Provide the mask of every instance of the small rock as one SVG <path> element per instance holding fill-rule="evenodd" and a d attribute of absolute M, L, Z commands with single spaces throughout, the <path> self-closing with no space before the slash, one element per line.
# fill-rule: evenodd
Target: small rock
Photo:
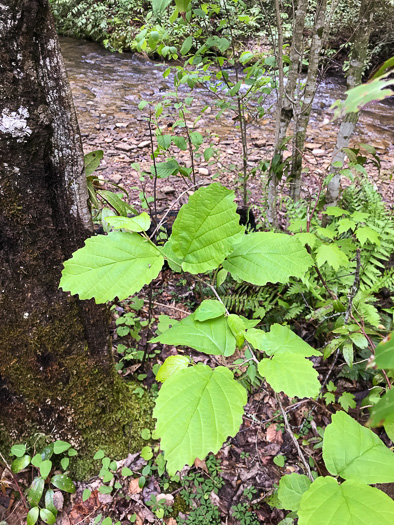
<path fill-rule="evenodd" d="M 114 174 L 109 176 L 109 179 L 116 184 L 119 184 L 122 179 L 122 176 L 119 174 Z"/>
<path fill-rule="evenodd" d="M 113 501 L 113 497 L 109 494 L 105 494 L 99 493 L 98 495 L 98 499 L 100 503 L 104 505 L 108 505 L 112 503 Z"/>
<path fill-rule="evenodd" d="M 115 145 L 115 149 L 126 152 L 128 152 L 134 149 L 136 147 L 128 144 L 123 143 L 119 143 Z"/>
<path fill-rule="evenodd" d="M 164 500 L 165 500 L 164 505 L 168 506 L 169 507 L 173 505 L 174 501 L 174 496 L 171 494 L 160 494 L 156 496 L 157 501 Z"/>
<path fill-rule="evenodd" d="M 176 192 L 174 191 L 176 191 L 174 187 L 170 186 L 165 186 L 162 188 L 162 192 L 165 194 L 171 194 Z"/>
<path fill-rule="evenodd" d="M 138 144 L 138 148 L 142 148 L 146 147 L 150 145 L 150 141 L 144 141 Z"/>
<path fill-rule="evenodd" d="M 321 148 L 322 144 L 314 143 L 310 143 L 306 142 L 304 145 L 305 148 L 308 149 L 312 150 Z"/>
<path fill-rule="evenodd" d="M 199 174 L 203 176 L 208 176 L 209 174 L 209 170 L 205 168 L 199 168 Z"/>
<path fill-rule="evenodd" d="M 317 148 L 312 150 L 312 154 L 314 154 L 316 156 L 322 156 L 326 155 L 326 151 L 322 149 Z"/>
<path fill-rule="evenodd" d="M 118 128 L 126 128 L 128 124 L 126 123 L 115 123 L 115 126 Z"/>

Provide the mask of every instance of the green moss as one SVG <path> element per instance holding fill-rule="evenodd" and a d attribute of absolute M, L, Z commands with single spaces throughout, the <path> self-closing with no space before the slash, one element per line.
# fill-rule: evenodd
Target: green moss
<path fill-rule="evenodd" d="M 178 517 L 179 513 L 187 513 L 190 511 L 190 507 L 188 506 L 186 502 L 180 494 L 177 494 L 174 499 L 174 503 L 172 509 L 171 516 L 175 518 Z"/>
<path fill-rule="evenodd" d="M 140 450 L 145 445 L 140 435 L 143 428 L 154 429 L 152 414 L 154 400 L 147 390 L 141 398 L 133 393 L 140 383 L 124 383 L 115 370 L 110 349 L 99 356 L 92 356 L 84 345 L 84 331 L 81 325 L 80 312 L 76 302 L 53 304 L 50 320 L 46 323 L 41 322 L 44 317 L 39 311 L 28 319 L 29 329 L 13 322 L 12 328 L 0 334 L 3 348 L 15 348 L 15 340 L 20 342 L 19 353 L 13 356 L 0 352 L 0 376 L 6 378 L 7 385 L 20 401 L 14 401 L 2 410 L 0 432 L 0 449 L 8 455 L 12 442 L 33 442 L 39 431 L 49 442 L 60 439 L 70 442 L 79 454 L 70 461 L 71 476 L 79 480 L 98 473 L 99 468 L 93 457 L 97 450 L 101 449 L 113 459 L 121 459 Z"/>

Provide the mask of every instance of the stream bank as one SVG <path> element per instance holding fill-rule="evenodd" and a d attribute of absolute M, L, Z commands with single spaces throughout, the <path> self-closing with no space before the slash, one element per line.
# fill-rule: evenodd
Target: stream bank
<path fill-rule="evenodd" d="M 85 153 L 98 149 L 104 150 L 104 159 L 101 164 L 100 173 L 101 178 L 123 185 L 130 193 L 131 204 L 138 207 L 140 203 L 139 195 L 141 186 L 138 172 L 130 165 L 135 162 L 139 163 L 142 169 L 149 172 L 151 166 L 149 133 L 146 111 L 137 109 L 141 99 L 158 104 L 171 89 L 172 79 L 171 75 L 164 81 L 162 75 L 168 66 L 148 61 L 130 53 L 114 54 L 102 48 L 99 44 L 62 37 L 60 41 L 79 119 Z M 204 106 L 208 108 L 196 128 L 211 144 L 220 149 L 221 155 L 214 164 L 199 160 L 196 167 L 199 178 L 208 182 L 212 177 L 233 189 L 237 185 L 238 174 L 227 167 L 231 165 L 241 167 L 242 148 L 239 131 L 231 113 L 226 113 L 217 121 L 213 95 L 201 89 L 195 89 L 190 122 L 196 117 Z M 325 173 L 330 162 L 339 123 L 331 122 L 332 114 L 329 108 L 336 99 L 344 97 L 345 85 L 342 79 L 330 77 L 321 82 L 315 98 L 306 143 L 305 160 L 312 174 L 322 177 Z M 394 105 L 391 99 L 370 106 L 363 110 L 351 145 L 366 143 L 375 147 L 382 163 L 380 176 L 371 166 L 370 173 L 387 202 L 392 202 L 394 188 L 389 176 L 393 173 L 394 133 Z M 272 112 L 268 111 L 263 119 L 249 124 L 247 130 L 249 149 L 248 167 L 253 168 L 263 159 L 269 160 L 272 154 L 275 122 Z M 178 177 L 158 180 L 159 198 L 165 205 L 171 202 L 179 191 L 187 189 L 187 183 Z M 257 177 L 249 181 L 250 203 L 259 205 L 264 188 Z M 172 125 L 178 116 L 175 108 L 173 112 L 161 118 L 161 124 L 171 132 Z M 175 149 L 178 162 L 189 167 L 190 161 L 188 152 Z M 190 95 L 190 88 L 183 86 L 180 91 L 183 98 Z M 147 180 L 145 190 L 148 196 L 152 194 L 153 185 Z M 308 176 L 304 176 L 304 188 L 308 190 Z"/>

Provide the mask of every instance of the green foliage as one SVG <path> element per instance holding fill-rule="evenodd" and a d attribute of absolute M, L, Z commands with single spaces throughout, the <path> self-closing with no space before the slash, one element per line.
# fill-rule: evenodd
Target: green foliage
<path fill-rule="evenodd" d="M 140 291 L 142 287 L 157 276 L 163 264 L 163 258 L 157 248 L 137 234 L 113 232 L 106 236 L 98 236 L 87 239 L 84 247 L 74 253 L 73 258 L 65 262 L 60 286 L 66 291 L 78 294 L 81 299 L 87 299 L 95 297 L 96 302 L 105 302 L 115 298 L 124 299 L 136 292 Z"/>
<path fill-rule="evenodd" d="M 383 483 L 391 483 L 394 479 L 394 455 L 372 431 L 362 426 L 344 412 L 338 412 L 332 418 L 332 422 L 325 430 L 323 446 L 323 459 L 328 470 L 332 475 L 341 477 L 345 479 L 355 479 L 366 484 Z M 337 447 L 340 442 L 342 447 Z"/>
<path fill-rule="evenodd" d="M 196 314 L 192 314 L 173 325 L 171 328 L 152 340 L 152 342 L 160 342 L 166 344 L 186 345 L 198 351 L 213 355 L 219 355 L 230 356 L 234 353 L 236 346 L 236 340 L 229 327 L 227 319 L 224 315 L 214 319 L 210 319 L 201 322 L 195 319 Z"/>
<path fill-rule="evenodd" d="M 311 265 L 312 261 L 310 257 L 306 251 L 297 240 L 284 234 L 268 233 L 255 233 L 245 236 L 243 240 L 236 244 L 234 249 L 224 263 L 223 267 L 230 272 L 232 276 L 243 280 L 253 284 L 262 286 L 268 282 L 288 282 L 290 276 L 302 277 Z"/>
<path fill-rule="evenodd" d="M 174 356 L 170 356 L 165 360 L 163 364 L 160 368 L 156 376 L 156 380 L 163 383 L 172 376 L 176 372 L 185 368 L 189 365 L 189 359 L 185 356 L 178 355 Z"/>
<path fill-rule="evenodd" d="M 243 407 L 246 403 L 246 390 L 234 380 L 231 371 L 221 366 L 213 370 L 204 364 L 194 367 L 180 370 L 164 383 L 160 391 L 154 411 L 154 416 L 157 420 L 156 434 L 161 438 L 161 445 L 167 461 L 167 469 L 171 476 L 187 464 L 191 465 L 197 457 L 204 457 L 210 452 L 217 453 L 227 436 L 234 436 L 237 432 L 242 421 Z"/>
<path fill-rule="evenodd" d="M 372 431 L 362 426 L 342 411 L 333 415 L 331 424 L 325 429 L 323 444 L 323 458 L 327 469 L 332 475 L 347 480 L 340 484 L 334 477 L 319 477 L 311 484 L 308 478 L 295 474 L 285 476 L 280 480 L 278 495 L 281 508 L 297 511 L 300 525 L 314 525 L 318 522 L 328 525 L 334 525 L 338 523 L 363 522 L 378 524 L 392 522 L 394 515 L 394 501 L 382 492 L 367 485 L 368 483 L 389 482 L 394 478 L 393 469 L 394 455 Z"/>
<path fill-rule="evenodd" d="M 187 505 L 191 507 L 190 511 L 186 520 L 180 520 L 178 516 L 177 522 L 183 525 L 204 525 L 207 523 L 214 525 L 221 525 L 219 509 L 211 503 L 210 495 L 213 491 L 216 495 L 224 484 L 224 480 L 220 477 L 220 463 L 214 456 L 210 454 L 205 461 L 208 473 L 194 471 L 189 471 L 188 475 L 181 480 L 182 489 L 180 495 Z"/>
<path fill-rule="evenodd" d="M 320 385 L 317 372 L 315 371 L 311 362 L 304 358 L 320 354 L 307 344 L 287 327 L 276 324 L 271 327 L 271 331 L 267 334 L 261 334 L 259 341 L 256 336 L 257 330 L 254 331 L 252 340 L 256 344 L 258 349 L 264 349 L 265 353 L 272 359 L 264 359 L 259 362 L 258 368 L 259 372 L 270 384 L 275 391 L 282 391 L 290 397 L 315 397 L 319 393 Z"/>
<path fill-rule="evenodd" d="M 340 485 L 333 477 L 319 477 L 311 486 L 309 490 L 304 493 L 298 513 L 300 525 L 313 525 L 317 523 L 324 525 L 336 525 L 340 523 L 367 523 L 371 525 L 388 525 L 394 521 L 394 503 L 389 496 L 375 488 L 364 485 L 356 480 L 348 480 Z"/>
<path fill-rule="evenodd" d="M 188 271 L 194 274 L 206 272 L 215 268 L 224 261 L 231 251 L 233 244 L 237 242 L 244 231 L 243 227 L 239 225 L 239 219 L 234 201 L 234 193 L 216 183 L 205 188 L 201 188 L 191 196 L 188 203 L 182 207 L 174 224 L 171 240 L 172 244 L 172 249 L 182 262 L 181 265 L 184 271 Z"/>
<path fill-rule="evenodd" d="M 281 503 L 286 509 L 293 511 L 298 511 L 302 495 L 309 489 L 311 482 L 307 476 L 294 473 L 286 475 L 281 478 L 279 483 L 278 496 Z"/>
<path fill-rule="evenodd" d="M 71 494 L 75 492 L 76 488 L 73 481 L 65 474 L 56 474 L 49 479 L 49 477 L 55 466 L 53 456 L 60 455 L 67 453 L 67 457 L 63 457 L 60 462 L 63 466 L 65 458 L 67 461 L 66 469 L 69 462 L 69 458 L 78 454 L 68 442 L 57 440 L 46 447 L 32 457 L 25 453 L 27 448 L 25 444 L 20 444 L 14 445 L 11 449 L 11 455 L 16 456 L 11 466 L 12 472 L 17 474 L 31 465 L 35 476 L 27 490 L 27 501 L 30 507 L 27 517 L 27 525 L 33 525 L 37 522 L 39 517 L 45 523 L 51 525 L 56 522 L 56 517 L 58 512 L 53 502 L 54 491 L 49 487 L 52 485 L 60 490 Z"/>

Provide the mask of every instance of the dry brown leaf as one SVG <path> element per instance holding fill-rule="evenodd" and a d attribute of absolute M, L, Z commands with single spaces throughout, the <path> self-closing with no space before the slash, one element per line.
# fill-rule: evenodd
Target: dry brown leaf
<path fill-rule="evenodd" d="M 128 488 L 129 494 L 133 494 L 132 495 L 142 492 L 142 488 L 140 488 L 138 484 L 139 480 L 139 478 L 135 478 L 130 480 Z"/>
<path fill-rule="evenodd" d="M 199 468 L 203 470 L 207 473 L 208 473 L 208 470 L 206 465 L 205 460 L 201 460 L 198 458 L 196 458 L 194 464 L 196 468 Z"/>
<path fill-rule="evenodd" d="M 142 519 L 137 513 L 136 518 L 135 524 L 138 525 L 144 525 L 143 519 Z"/>
<path fill-rule="evenodd" d="M 281 430 L 277 430 L 277 425 L 276 423 L 272 423 L 267 429 L 266 434 L 266 439 L 269 443 L 273 443 L 282 444 L 283 442 L 283 438 Z"/>
<path fill-rule="evenodd" d="M 165 520 L 166 525 L 177 525 L 177 520 L 176 522 L 175 518 L 171 517 L 167 520 Z"/>

